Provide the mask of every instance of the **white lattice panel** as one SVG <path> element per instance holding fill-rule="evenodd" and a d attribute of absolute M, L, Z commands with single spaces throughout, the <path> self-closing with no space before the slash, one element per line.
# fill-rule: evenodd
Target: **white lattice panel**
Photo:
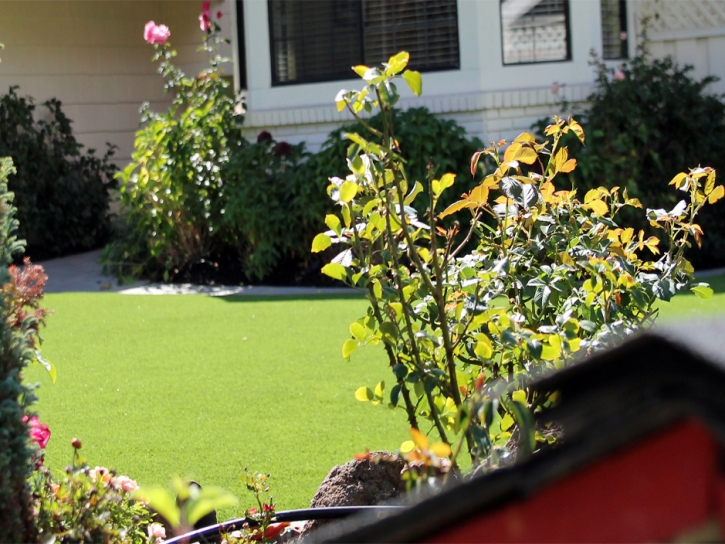
<path fill-rule="evenodd" d="M 714 29 L 721 28 L 725 29 L 725 0 L 638 0 L 639 17 L 649 17 L 649 31 L 651 36 L 655 37 L 659 34 L 668 34 L 682 32 Z"/>

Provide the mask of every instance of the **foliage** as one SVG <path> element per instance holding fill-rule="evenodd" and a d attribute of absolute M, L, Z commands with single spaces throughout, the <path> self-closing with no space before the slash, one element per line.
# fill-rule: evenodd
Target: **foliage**
<path fill-rule="evenodd" d="M 177 476 L 173 481 L 175 493 L 171 493 L 166 489 L 158 487 L 139 489 L 134 496 L 158 512 L 172 527 L 175 535 L 181 535 L 193 530 L 195 524 L 205 516 L 219 508 L 235 506 L 238 499 L 219 488 L 211 487 L 202 489 L 198 484 L 184 481 Z"/>
<path fill-rule="evenodd" d="M 224 245 L 218 240 L 223 231 L 225 210 L 221 199 L 223 186 L 222 171 L 230 156 L 230 150 L 242 144 L 241 117 L 235 111 L 239 101 L 229 92 L 229 82 L 220 74 L 220 64 L 226 60 L 217 53 L 218 46 L 226 41 L 220 37 L 218 24 L 212 22 L 204 37 L 204 50 L 209 56 L 210 67 L 191 79 L 171 63 L 176 54 L 168 42 L 156 43 L 154 61 L 159 61 L 159 72 L 166 80 L 165 89 L 175 95 L 167 112 L 154 113 L 146 102 L 141 109 L 143 126 L 137 133 L 132 162 L 120 172 L 122 208 L 125 214 L 125 228 L 121 239 L 108 248 L 104 257 L 106 265 L 125 274 L 160 276 L 167 280 L 183 265 L 200 261 Z"/>
<path fill-rule="evenodd" d="M 411 179 L 425 180 L 429 173 L 429 168 L 434 168 L 433 174 L 451 172 L 462 178 L 467 174 L 471 155 L 484 146 L 477 138 L 468 139 L 465 129 L 452 120 L 437 118 L 425 107 L 402 110 L 391 108 L 391 132 L 397 143 L 398 151 L 405 161 L 408 174 Z M 367 119 L 341 127 L 330 134 L 317 158 L 319 168 L 310 173 L 321 179 L 329 179 L 347 168 L 347 148 L 349 144 L 344 134 L 355 133 L 365 137 L 368 125 L 378 131 L 383 130 L 383 114 L 379 113 Z M 467 179 L 461 181 L 460 190 L 472 189 L 472 183 Z M 427 186 L 422 189 L 427 193 Z"/>
<path fill-rule="evenodd" d="M 322 263 L 321 258 L 308 250 L 320 220 L 332 209 L 325 199 L 325 180 L 346 166 L 344 132 L 364 132 L 365 126 L 361 122 L 332 132 L 319 153 L 308 153 L 303 145 L 277 141 L 267 132 L 262 132 L 255 143 L 248 143 L 241 135 L 242 116 L 235 114 L 236 103 L 218 69 L 222 59 L 216 55 L 216 47 L 222 40 L 206 9 L 200 20 L 207 29 L 204 48 L 210 53 L 211 68 L 192 81 L 171 64 L 175 53 L 167 42 L 169 31 L 164 26 L 163 40 L 153 41 L 167 89 L 177 92 L 171 109 L 158 115 L 144 108 L 144 127 L 138 131 L 132 163 L 120 173 L 123 210 L 127 215 L 118 241 L 106 248 L 103 259 L 108 269 L 122 276 L 137 275 L 168 280 L 181 277 L 194 266 L 210 260 L 242 272 L 221 274 L 227 281 L 254 280 L 294 283 L 316 276 Z M 411 170 L 423 176 L 431 163 L 455 171 L 464 171 L 471 153 L 480 147 L 480 142 L 466 140 L 464 129 L 454 122 L 438 119 L 422 107 L 393 114 L 397 139 L 406 150 Z M 380 126 L 381 116 L 374 116 L 365 123 Z M 161 28 L 149 23 L 151 30 Z"/>
<path fill-rule="evenodd" d="M 78 456 L 76 448 L 73 465 L 54 477 L 49 469 L 40 467 L 30 479 L 37 528 L 42 542 L 77 543 L 110 543 L 139 544 L 149 542 L 146 530 L 153 518 L 144 503 L 133 498 L 133 492 L 137 487 L 136 483 L 126 476 L 118 475 L 113 471 L 102 467 L 89 468 Z"/>
<path fill-rule="evenodd" d="M 350 325 L 351 338 L 341 348 L 347 359 L 361 346 L 383 344 L 394 378 L 394 386 L 386 393 L 384 383 L 356 391 L 358 400 L 404 407 L 410 427 L 420 429 L 425 420 L 447 444 L 455 444 L 453 460 L 464 445 L 474 464 L 499 465 L 515 447 L 519 458 L 532 453 L 547 436 L 535 430 L 531 413 L 545 408 L 553 400 L 526 389 L 531 379 L 549 370 L 572 364 L 575 358 L 614 344 L 654 321 L 656 300 L 668 300 L 687 287 L 703 298 L 713 293 L 705 284 L 692 285 L 693 267 L 682 255 L 693 240 L 699 243 L 703 232 L 694 219 L 704 204 L 713 204 L 723 196 L 723 186 L 716 186 L 714 169 L 701 167 L 678 175 L 671 183 L 688 195 L 671 210 L 647 210 L 651 226 L 661 230 L 669 246 L 655 262 L 643 259 L 643 253 L 660 254 L 659 239 L 616 224 L 622 209 L 642 207 L 625 189 L 557 190 L 558 176 L 574 171 L 576 162 L 560 144 L 561 137 L 571 132 L 583 143 L 586 136 L 577 121 L 556 119 L 545 131 L 554 142 L 550 145 L 537 143 L 533 135 L 524 132 L 507 147 L 503 141 L 473 155 L 470 172 L 476 176 L 480 159 L 487 156 L 497 168 L 460 200 L 439 211 L 440 196 L 456 182 L 455 175 L 428 176 L 429 196 L 421 213 L 413 206 L 423 189 L 421 180 L 410 178 L 392 135 L 390 83 L 404 71 L 409 54 L 400 52 L 381 67 L 361 70 L 365 88 L 338 96 L 355 112 L 379 106 L 383 117 L 383 130 L 368 128 L 373 141 L 351 133 L 348 157 L 351 173 L 344 179 L 334 177 L 328 191 L 340 212 L 324 218 L 329 230 L 313 239 L 313 251 L 322 251 L 337 243 L 343 249 L 322 272 L 365 291 L 370 304 L 367 314 Z M 464 237 L 459 241 L 459 225 L 442 228 L 442 219 L 463 211 Z M 477 243 L 473 251 L 466 250 L 470 239 Z"/>
<path fill-rule="evenodd" d="M 50 119 L 35 121 L 36 109 L 32 99 L 18 96 L 16 87 L 11 87 L 7 94 L 0 96 L 0 156 L 11 156 L 17 170 L 9 177 L 8 186 L 16 195 L 17 216 L 20 222 L 19 236 L 28 240 L 32 249 L 47 255 L 61 255 L 95 248 L 106 241 L 110 232 L 109 203 L 111 190 L 117 186 L 114 178 L 115 166 L 109 162 L 116 149 L 109 144 L 106 154 L 98 158 L 92 148 L 85 152 L 72 133 L 71 122 L 62 111 L 60 101 L 52 98 L 43 104 Z"/>
<path fill-rule="evenodd" d="M 18 222 L 15 216 L 16 210 L 12 203 L 14 195 L 7 190 L 7 179 L 14 171 L 11 158 L 1 158 L 0 163 L 0 284 L 4 287 L 0 293 L 0 378 L 0 453 L 0 509 L 0 542 L 24 542 L 34 540 L 35 532 L 30 515 L 30 500 L 26 480 L 31 471 L 31 458 L 36 450 L 29 443 L 29 423 L 23 412 L 34 400 L 31 390 L 23 384 L 22 370 L 36 359 L 32 337 L 37 323 L 35 317 L 31 315 L 21 322 L 10 322 L 17 306 L 12 293 L 6 288 L 12 281 L 9 269 L 15 255 L 23 251 L 24 243 L 17 239 Z"/>
<path fill-rule="evenodd" d="M 241 257 L 241 263 L 248 277 L 261 280 L 278 273 L 282 264 L 294 274 L 302 274 L 310 265 L 309 245 L 326 210 L 325 187 L 315 176 L 316 157 L 305 151 L 305 144 L 291 145 L 284 141 L 276 142 L 269 133 L 263 132 L 256 143 L 237 146 L 224 172 L 225 231 L 228 242 Z"/>
<path fill-rule="evenodd" d="M 713 76 L 697 79 L 692 76 L 693 66 L 678 66 L 670 57 L 655 59 L 648 53 L 646 36 L 632 60 L 615 69 L 593 55 L 591 64 L 596 68 L 596 87 L 588 98 L 589 108 L 579 119 L 588 136 L 586 147 L 571 137 L 564 140 L 572 156 L 578 159 L 578 169 L 570 175 L 573 184 L 584 189 L 619 186 L 627 189 L 630 195 L 640 199 L 646 206 L 654 208 L 671 208 L 676 202 L 675 194 L 663 190 L 660 180 L 670 178 L 680 171 L 683 164 L 700 165 L 708 164 L 721 171 L 725 166 L 725 103 L 723 97 L 708 93 L 708 86 L 718 79 Z M 705 208 L 699 222 L 708 234 L 703 240 L 703 251 L 688 251 L 688 257 L 698 267 L 725 266 L 725 224 L 722 220 L 722 213 L 713 208 Z M 649 235 L 657 235 L 656 229 L 648 228 L 644 216 L 626 212 L 626 221 L 636 228 L 645 228 Z M 543 119 L 537 126 L 543 130 L 547 123 Z"/>

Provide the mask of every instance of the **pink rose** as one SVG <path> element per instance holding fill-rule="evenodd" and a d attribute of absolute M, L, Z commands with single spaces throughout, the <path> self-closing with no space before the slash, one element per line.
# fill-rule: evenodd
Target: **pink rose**
<path fill-rule="evenodd" d="M 110 471 L 107 468 L 103 467 L 96 466 L 95 469 L 90 469 L 88 473 L 91 479 L 95 480 L 99 477 L 104 483 L 108 483 L 110 481 L 111 477 Z"/>
<path fill-rule="evenodd" d="M 30 436 L 38 445 L 41 449 L 45 449 L 50 437 L 51 433 L 48 426 L 46 424 L 39 422 L 37 416 L 30 417 L 24 416 L 22 421 L 29 423 L 30 429 Z"/>
<path fill-rule="evenodd" d="M 203 1 L 201 5 L 201 10 L 202 12 L 206 12 L 210 11 L 211 3 L 210 1 Z"/>
<path fill-rule="evenodd" d="M 169 28 L 165 25 L 158 25 L 153 21 L 149 21 L 144 28 L 144 40 L 150 44 L 157 44 L 162 45 L 166 43 L 171 34 Z"/>
<path fill-rule="evenodd" d="M 614 79 L 618 81 L 623 81 L 626 77 L 624 73 L 620 70 L 617 70 L 614 74 Z"/>
<path fill-rule="evenodd" d="M 216 15 L 217 19 L 221 19 L 223 17 L 223 13 L 221 11 L 217 11 Z"/>
<path fill-rule="evenodd" d="M 136 481 L 133 480 L 129 477 L 124 475 L 119 475 L 115 480 L 116 485 L 126 492 L 131 492 L 136 491 L 139 487 Z"/>
<path fill-rule="evenodd" d="M 620 40 L 624 41 L 627 40 L 628 36 L 627 32 L 626 31 L 622 31 L 621 33 L 620 31 Z"/>
<path fill-rule="evenodd" d="M 211 25 L 209 17 L 209 11 L 204 11 L 206 12 L 202 12 L 199 16 L 200 26 L 201 30 L 205 32 L 209 30 Z"/>
<path fill-rule="evenodd" d="M 166 535 L 165 528 L 161 524 L 157 523 L 151 523 L 147 528 L 147 532 L 149 537 L 153 538 L 155 542 L 160 539 L 165 539 Z"/>

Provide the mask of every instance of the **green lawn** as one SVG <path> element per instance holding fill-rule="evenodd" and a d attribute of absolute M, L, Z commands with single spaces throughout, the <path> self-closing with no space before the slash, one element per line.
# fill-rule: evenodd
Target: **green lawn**
<path fill-rule="evenodd" d="M 47 460 L 51 468 L 60 469 L 71 461 L 70 439 L 76 435 L 84 443 L 82 452 L 91 464 L 110 466 L 139 480 L 140 484 L 168 484 L 173 473 L 194 478 L 203 484 L 217 485 L 246 498 L 239 479 L 240 465 L 271 473 L 274 495 L 281 509 L 306 507 L 320 482 L 333 465 L 347 461 L 364 447 L 395 449 L 407 437 L 404 413 L 357 402 L 352 395 L 358 386 L 389 378 L 382 352 L 373 347 L 355 352 L 351 364 L 341 360 L 341 344 L 349 335 L 348 324 L 365 312 L 366 302 L 359 297 L 250 299 L 241 297 L 215 298 L 199 296 L 130 296 L 101 293 L 47 295 L 46 305 L 55 310 L 44 332 L 43 353 L 58 366 L 58 383 L 51 384 L 42 368 L 34 367 L 27 372 L 29 381 L 41 381 L 39 415 L 52 428 Z M 688 294 L 661 305 L 661 322 L 725 313 L 725 276 L 707 279 L 717 293 L 707 302 Z"/>
<path fill-rule="evenodd" d="M 38 409 L 41 420 L 48 423 L 52 432 L 46 460 L 53 469 L 69 464 L 72 454 L 70 442 L 75 435 L 83 441 L 82 451 L 89 463 L 110 466 L 137 479 L 142 484 L 168 484 L 173 474 L 193 477 L 204 485 L 219 485 L 241 497 L 247 497 L 239 479 L 240 465 L 272 474 L 274 496 L 281 508 L 304 508 L 329 470 L 367 447 L 396 449 L 407 436 L 404 413 L 355 401 L 354 389 L 389 377 L 381 352 L 376 347 L 358 351 L 350 364 L 341 359 L 341 344 L 349 335 L 348 324 L 365 312 L 366 302 L 358 297 L 280 299 L 218 298 L 199 296 L 133 296 L 102 293 L 46 295 L 46 305 L 55 310 L 43 332 L 43 353 L 58 367 L 57 383 L 51 384 L 42 368 L 34 367 L 27 372 L 29 381 L 41 381 Z"/>

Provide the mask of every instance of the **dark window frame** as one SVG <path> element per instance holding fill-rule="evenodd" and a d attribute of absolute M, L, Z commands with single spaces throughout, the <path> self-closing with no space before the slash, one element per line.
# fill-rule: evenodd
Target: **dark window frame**
<path fill-rule="evenodd" d="M 627 37 L 625 40 L 620 40 L 620 52 L 619 56 L 606 56 L 605 52 L 604 35 L 604 19 L 602 16 L 601 3 L 600 6 L 600 24 L 602 36 L 602 59 L 606 61 L 618 61 L 630 59 L 629 42 L 628 6 L 627 0 L 617 0 L 619 4 L 619 28 L 620 36 L 622 32 L 626 33 Z"/>
<path fill-rule="evenodd" d="M 239 89 L 244 90 L 248 88 L 246 54 L 244 18 L 244 11 L 243 0 L 236 0 L 236 14 L 237 36 L 237 49 L 238 61 L 239 83 Z"/>
<path fill-rule="evenodd" d="M 354 75 L 350 69 L 346 70 L 345 74 L 334 74 L 315 77 L 305 77 L 287 81 L 280 81 L 275 64 L 276 54 L 275 48 L 276 44 L 274 33 L 273 6 L 274 0 L 267 0 L 268 26 L 271 79 L 271 87 L 280 87 L 294 85 L 341 81 L 349 79 L 354 79 Z M 460 36 L 458 20 L 458 4 L 457 0 L 453 3 L 455 26 L 456 24 L 456 55 L 454 61 L 448 66 L 443 67 L 419 65 L 413 60 L 410 67 L 424 73 L 460 70 Z M 359 0 L 359 11 L 358 18 L 360 29 L 360 45 L 361 57 L 356 64 L 365 64 L 365 31 L 363 13 L 363 0 Z M 398 53 L 396 51 L 390 54 Z"/>
<path fill-rule="evenodd" d="M 562 59 L 528 61 L 511 63 L 505 62 L 505 53 L 504 30 L 502 7 L 503 7 L 504 0 L 499 0 L 499 16 L 501 47 L 501 58 L 502 66 L 508 67 L 534 65 L 570 62 L 573 62 L 572 47 L 570 4 L 569 0 L 564 0 L 565 14 L 566 48 L 566 58 Z"/>

